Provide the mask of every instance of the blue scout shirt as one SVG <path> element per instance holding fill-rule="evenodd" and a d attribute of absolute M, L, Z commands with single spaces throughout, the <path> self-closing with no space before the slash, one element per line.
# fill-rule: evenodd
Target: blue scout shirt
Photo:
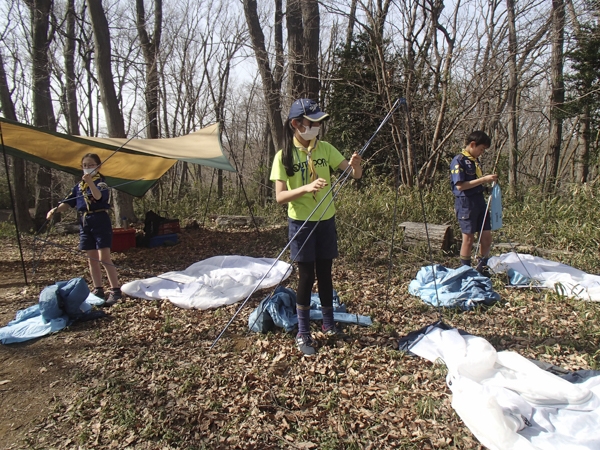
<path fill-rule="evenodd" d="M 462 153 L 460 153 L 454 157 L 450 165 L 451 183 L 452 190 L 455 197 L 469 197 L 482 194 L 485 188 L 482 184 L 473 188 L 461 191 L 457 189 L 456 182 L 472 181 L 478 178 L 477 173 L 477 162 L 470 159 Z"/>
<path fill-rule="evenodd" d="M 97 179 L 94 179 L 94 183 L 102 194 L 101 200 L 95 200 L 89 187 L 86 188 L 83 195 L 81 191 L 81 183 L 79 183 L 73 187 L 71 194 L 63 201 L 70 206 L 76 208 L 78 212 L 85 212 L 89 211 L 91 212 L 99 210 L 106 210 L 110 209 L 109 199 L 110 197 L 110 191 L 108 186 L 102 177 L 98 177 Z M 89 203 L 89 210 L 88 207 L 88 201 Z M 87 203 L 85 196 L 87 197 Z"/>

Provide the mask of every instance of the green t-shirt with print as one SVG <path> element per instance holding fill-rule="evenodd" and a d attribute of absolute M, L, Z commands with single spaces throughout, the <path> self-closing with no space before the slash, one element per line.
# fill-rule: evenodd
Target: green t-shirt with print
<path fill-rule="evenodd" d="M 345 158 L 335 147 L 326 142 L 319 141 L 316 147 L 311 154 L 318 177 L 325 179 L 328 185 L 315 194 L 311 193 L 304 194 L 303 196 L 288 203 L 288 217 L 297 220 L 306 220 L 310 215 L 309 221 L 327 220 L 335 215 L 335 206 L 331 199 L 331 170 L 336 170 L 340 164 Z M 311 182 L 307 159 L 307 153 L 295 147 L 293 158 L 293 166 L 294 176 L 288 177 L 282 162 L 282 153 L 281 149 L 275 156 L 270 176 L 271 181 L 281 180 L 286 182 L 288 190 L 292 190 Z M 324 197 L 327 197 L 311 217 L 310 214 Z"/>

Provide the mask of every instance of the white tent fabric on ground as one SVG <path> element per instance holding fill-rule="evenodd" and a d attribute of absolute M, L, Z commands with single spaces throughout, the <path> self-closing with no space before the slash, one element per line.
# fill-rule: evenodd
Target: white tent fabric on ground
<path fill-rule="evenodd" d="M 542 369 L 517 353 L 507 351 L 497 352 L 489 342 L 480 337 L 460 334 L 456 329 L 443 330 L 437 327 L 432 327 L 410 347 L 410 352 L 434 362 L 441 358 L 448 368 L 447 383 L 453 393 L 452 406 L 467 426 L 481 443 L 491 450 L 560 450 L 571 449 L 584 450 L 600 449 L 600 376 L 589 377 L 583 383 L 573 384 Z"/>
<path fill-rule="evenodd" d="M 141 280 L 137 280 L 124 284 L 121 289 L 127 296 L 151 300 L 167 299 L 177 306 L 187 309 L 209 309 L 231 304 L 246 298 L 264 277 L 257 290 L 272 287 L 285 279 L 291 274 L 292 266 L 288 263 L 270 258 L 257 258 L 235 255 L 213 257 L 193 264 L 184 270 L 164 273 L 158 276 Z"/>
<path fill-rule="evenodd" d="M 488 265 L 495 273 L 502 273 L 511 269 L 537 282 L 538 286 L 554 290 L 560 294 L 572 298 L 595 301 L 600 301 L 600 276 L 589 274 L 565 264 L 526 254 L 511 252 L 490 258 Z"/>

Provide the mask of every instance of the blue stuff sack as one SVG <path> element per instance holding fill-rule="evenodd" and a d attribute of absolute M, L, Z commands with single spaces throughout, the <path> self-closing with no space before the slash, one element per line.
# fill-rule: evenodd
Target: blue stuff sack
<path fill-rule="evenodd" d="M 57 282 L 59 296 L 62 300 L 62 308 L 69 318 L 74 319 L 81 317 L 84 311 L 81 307 L 89 295 L 90 293 L 88 285 L 83 278 L 79 277 L 66 281 Z"/>
<path fill-rule="evenodd" d="M 40 294 L 39 301 L 39 309 L 44 323 L 48 323 L 52 320 L 59 318 L 65 314 L 61 308 L 59 302 L 58 286 L 56 285 L 57 284 L 45 287 Z"/>

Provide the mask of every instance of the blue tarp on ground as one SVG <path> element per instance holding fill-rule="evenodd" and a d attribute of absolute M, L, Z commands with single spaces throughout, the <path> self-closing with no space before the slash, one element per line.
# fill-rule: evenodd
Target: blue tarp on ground
<path fill-rule="evenodd" d="M 44 336 L 63 329 L 69 325 L 75 320 L 84 318 L 92 310 L 92 306 L 103 304 L 104 300 L 90 293 L 86 283 L 82 278 L 76 278 L 71 280 L 58 282 L 54 285 L 46 287 L 40 295 L 39 303 L 16 313 L 16 318 L 0 329 L 0 343 L 7 344 L 22 342 Z"/>
<path fill-rule="evenodd" d="M 437 307 L 460 308 L 464 310 L 468 310 L 479 304 L 489 305 L 500 300 L 499 294 L 494 291 L 490 279 L 483 276 L 469 266 L 463 266 L 457 269 L 450 269 L 440 265 L 422 267 L 417 274 L 415 279 L 410 282 L 408 289 L 410 294 L 420 297 L 424 302 Z"/>
<path fill-rule="evenodd" d="M 296 300 L 296 294 L 292 289 L 280 286 L 273 293 L 273 295 L 263 299 L 259 305 L 249 316 L 248 324 L 250 331 L 266 333 L 277 327 L 283 328 L 287 332 L 292 331 L 297 325 L 297 316 L 295 308 Z M 334 289 L 333 294 L 334 319 L 336 322 L 356 324 L 363 326 L 368 326 L 372 325 L 371 317 L 363 316 L 347 313 L 345 305 L 341 304 L 336 291 Z M 314 293 L 311 296 L 311 301 L 310 320 L 322 320 L 321 304 L 318 294 Z"/>

